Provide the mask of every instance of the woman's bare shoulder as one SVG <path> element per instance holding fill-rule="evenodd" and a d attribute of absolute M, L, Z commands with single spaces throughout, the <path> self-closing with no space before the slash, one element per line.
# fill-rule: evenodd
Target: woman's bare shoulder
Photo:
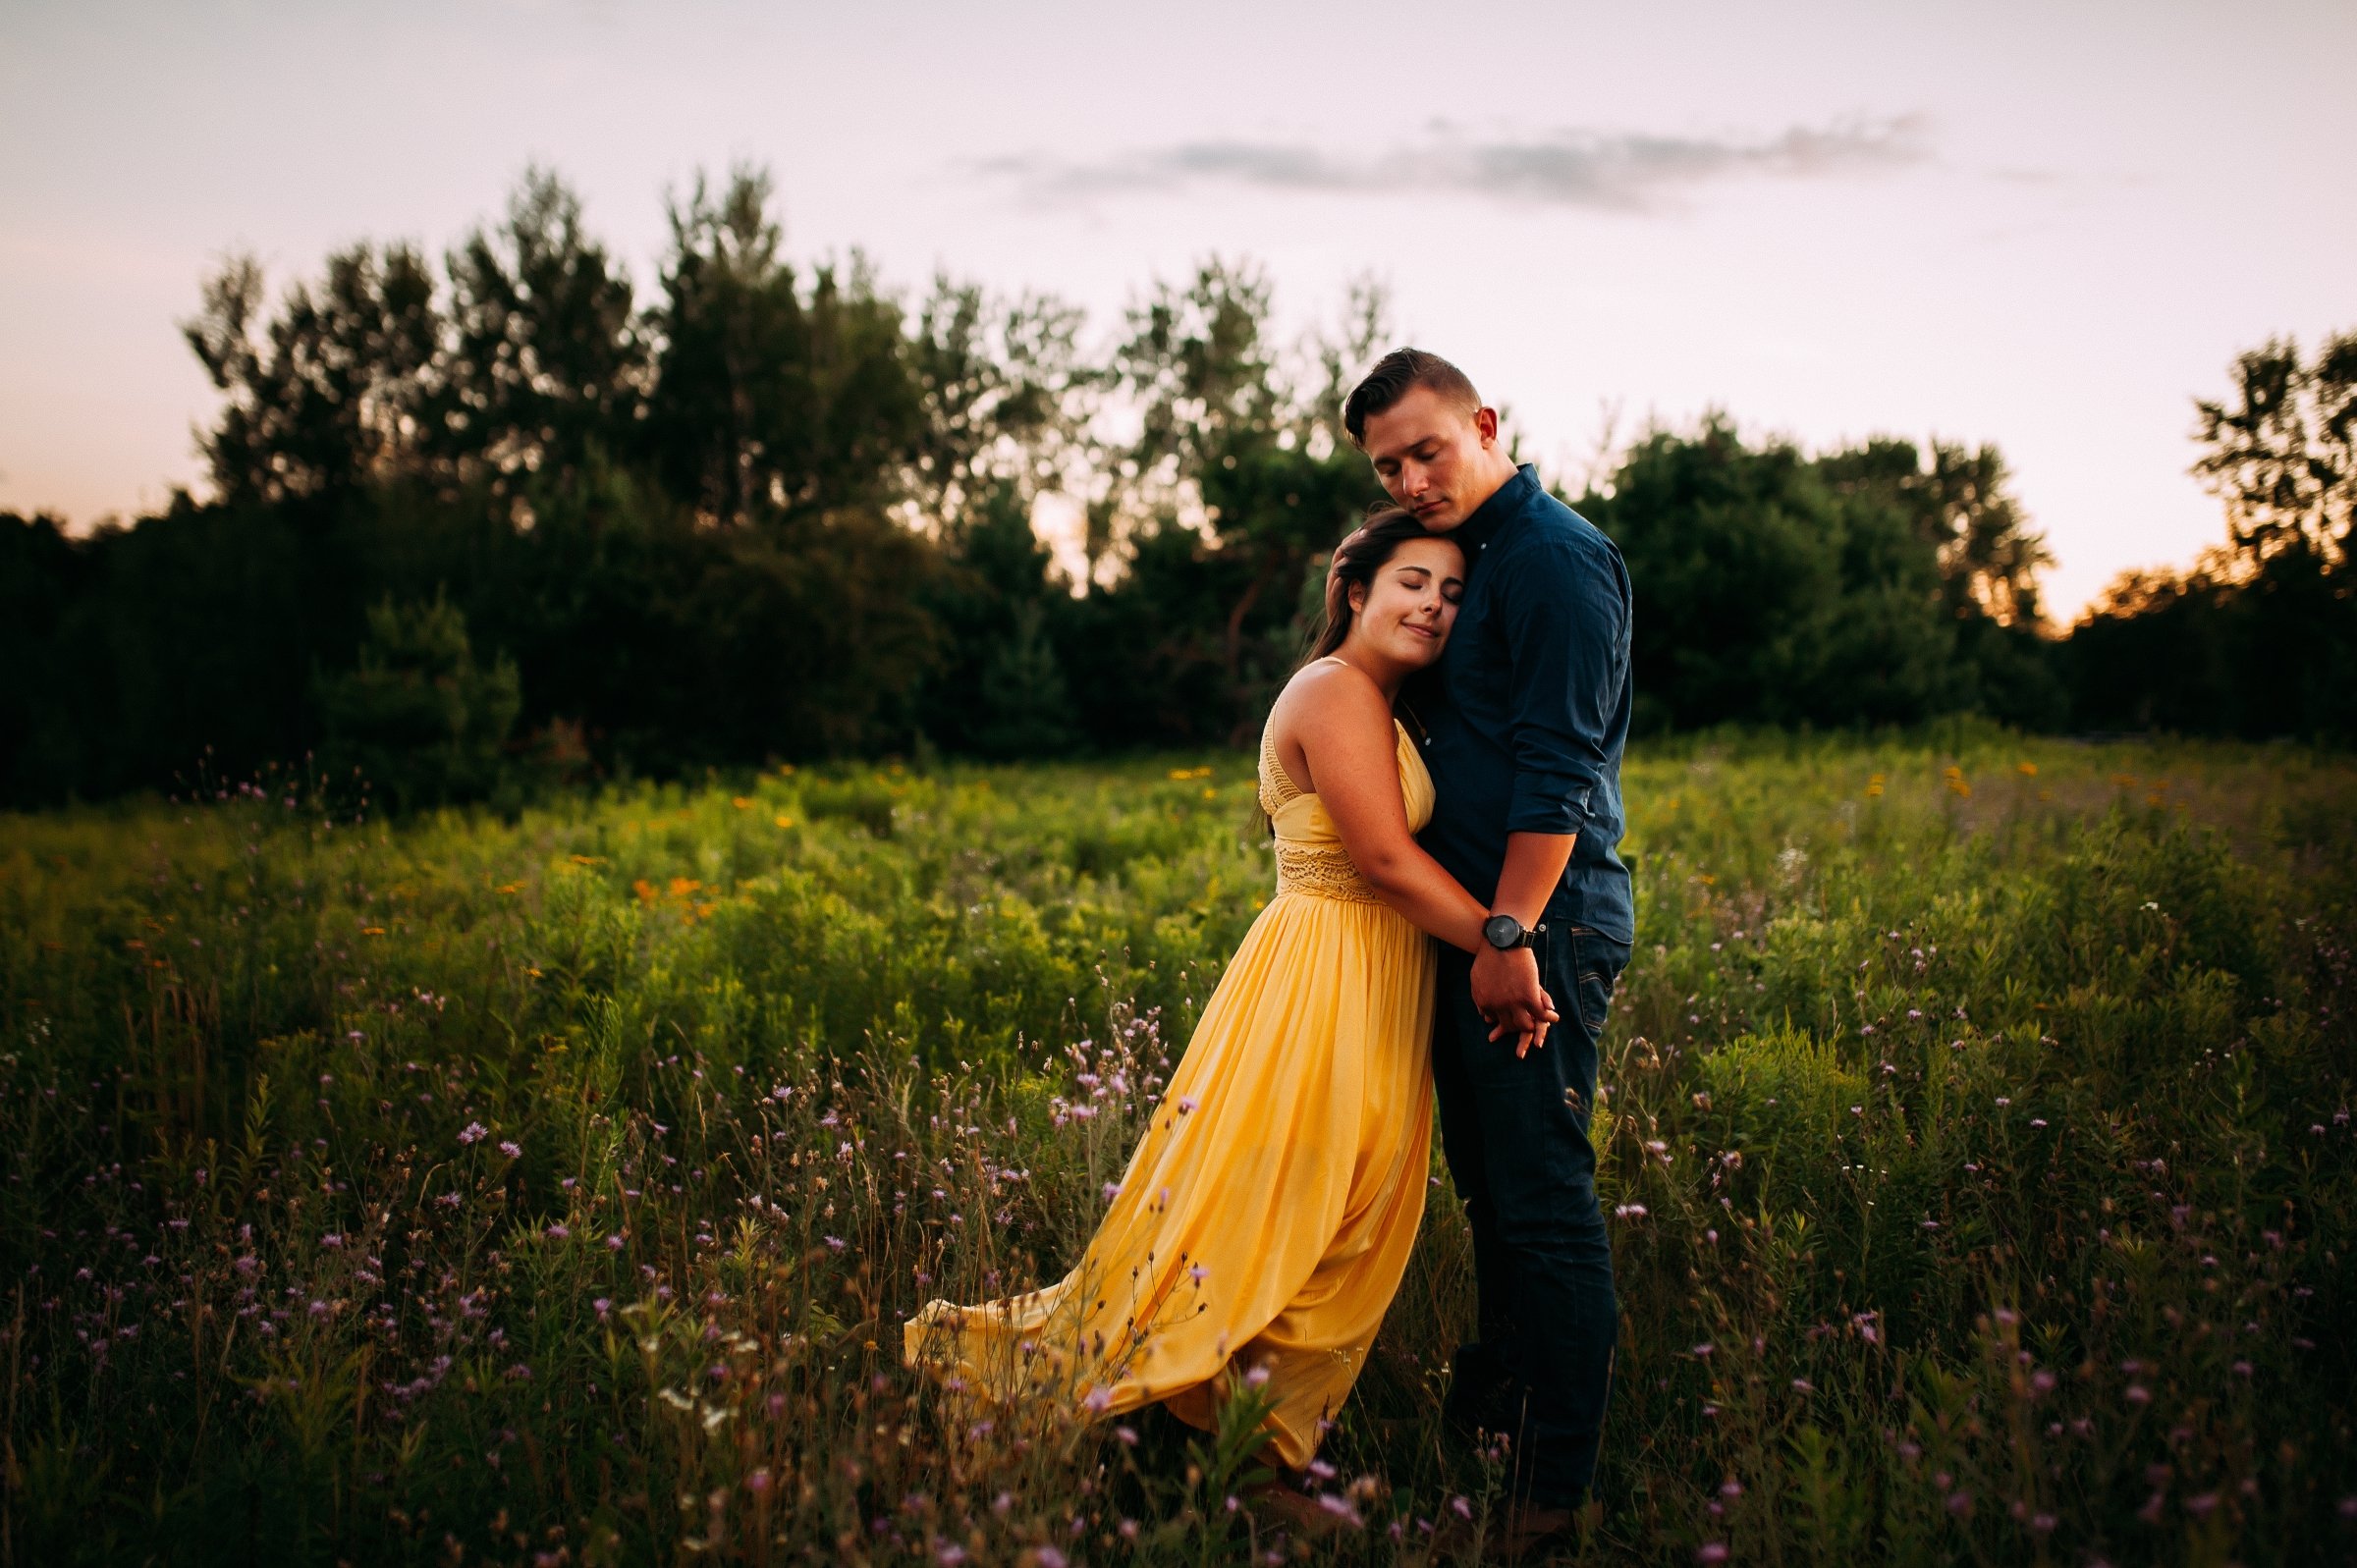
<path fill-rule="evenodd" d="M 1354 667 L 1338 660 L 1326 659 L 1311 663 L 1295 673 L 1280 694 L 1271 717 L 1284 730 L 1295 732 L 1315 731 L 1337 724 L 1358 728 L 1377 721 L 1388 728 L 1392 710 L 1374 680 Z"/>

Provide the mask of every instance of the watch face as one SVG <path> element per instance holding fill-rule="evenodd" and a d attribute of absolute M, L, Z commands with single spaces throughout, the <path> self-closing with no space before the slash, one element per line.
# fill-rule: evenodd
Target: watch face
<path fill-rule="evenodd" d="M 1520 942 L 1524 930 L 1515 918 L 1509 915 L 1495 915 L 1486 920 L 1483 930 L 1486 939 L 1493 946 L 1503 949 L 1513 947 Z"/>

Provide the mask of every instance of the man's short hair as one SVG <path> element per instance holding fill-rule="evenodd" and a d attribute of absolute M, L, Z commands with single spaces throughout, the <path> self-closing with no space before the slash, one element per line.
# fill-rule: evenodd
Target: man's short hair
<path fill-rule="evenodd" d="M 1348 395 L 1343 407 L 1343 424 L 1352 443 L 1363 448 L 1365 421 L 1392 408 L 1411 390 L 1420 386 L 1470 413 L 1483 406 L 1477 391 L 1462 371 L 1442 356 L 1413 348 L 1402 348 L 1386 354 Z"/>

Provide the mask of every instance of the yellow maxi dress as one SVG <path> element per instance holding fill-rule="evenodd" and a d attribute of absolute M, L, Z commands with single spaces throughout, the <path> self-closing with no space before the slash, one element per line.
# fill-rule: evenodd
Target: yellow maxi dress
<path fill-rule="evenodd" d="M 1111 1415 L 1160 1401 L 1196 1427 L 1211 1427 L 1229 1376 L 1266 1368 L 1275 1455 L 1289 1467 L 1305 1466 L 1353 1382 L 1410 1256 L 1428 1186 L 1435 951 L 1426 936 L 1379 900 L 1349 862 L 1324 804 L 1290 784 L 1263 733 L 1259 794 L 1276 830 L 1277 890 L 1230 963 L 1080 1264 L 1059 1283 L 1031 1294 L 966 1307 L 936 1300 L 904 1326 L 904 1356 L 973 1396 L 1008 1409 L 1055 1405 Z M 1395 752 L 1410 828 L 1422 828 L 1433 810 L 1433 784 L 1403 730 Z"/>

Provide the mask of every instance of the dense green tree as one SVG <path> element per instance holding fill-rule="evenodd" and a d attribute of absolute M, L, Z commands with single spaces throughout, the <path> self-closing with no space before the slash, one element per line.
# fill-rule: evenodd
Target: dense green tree
<path fill-rule="evenodd" d="M 61 710 L 54 697 L 79 685 L 80 673 L 71 667 L 59 631 L 73 609 L 86 599 L 93 556 L 69 536 L 60 518 L 0 514 L 0 669 L 9 672 L 0 688 L 0 799 L 36 798 L 48 788 L 88 789 L 82 776 L 81 744 L 69 710 Z"/>
<path fill-rule="evenodd" d="M 297 283 L 287 291 L 277 315 L 264 324 L 265 289 L 261 266 L 250 257 L 232 258 L 204 283 L 201 312 L 184 326 L 184 336 L 225 399 L 217 425 L 200 440 L 212 482 L 223 501 L 239 503 L 339 498 L 406 469 L 415 461 L 443 329 L 432 273 L 411 246 L 359 244 L 333 254 L 317 284 Z"/>
<path fill-rule="evenodd" d="M 184 499 L 161 515 L 75 538 L 36 526 L 5 564 L 9 598 L 22 592 L 38 607 L 16 626 L 38 629 L 38 639 L 10 649 L 10 680 L 27 740 L 0 766 L 18 803 L 108 795 L 141 785 L 189 784 L 198 773 L 243 775 L 266 761 L 299 759 L 319 733 L 308 681 L 318 655 L 350 624 L 344 604 L 350 579 L 337 539 L 315 527 L 306 505 L 199 507 Z M 41 574 L 27 584 L 15 575 L 19 566 Z"/>
<path fill-rule="evenodd" d="M 1607 487 L 1578 506 L 1617 539 L 1628 564 L 1637 604 L 1634 657 L 1639 727 L 1649 729 L 1744 722 L 1825 725 L 1900 723 L 1973 707 L 2029 725 L 2058 722 L 2065 706 L 2038 611 L 2035 575 L 2049 561 L 2042 542 L 2025 528 L 1997 452 L 1936 443 L 1927 459 L 1912 443 L 1885 438 L 1812 458 L 1784 442 L 1749 447 L 1723 416 L 1711 415 L 1690 436 L 1658 431 L 1634 448 Z"/>
<path fill-rule="evenodd" d="M 2276 340 L 2236 358 L 2229 401 L 2197 401 L 2196 438 L 2202 450 L 2192 470 L 2220 498 L 2227 525 L 2225 542 L 2186 572 L 2132 573 L 2120 579 L 2071 636 L 2064 653 L 2073 692 L 2073 721 L 2083 726 L 2357 741 L 2357 568 L 2350 561 L 2351 529 L 2357 514 L 2357 332 L 2329 339 L 2311 361 L 2291 340 Z"/>
<path fill-rule="evenodd" d="M 650 362 L 629 277 L 604 246 L 583 233 L 579 198 L 554 174 L 535 167 L 525 172 L 500 228 L 475 231 L 448 257 L 450 343 L 428 406 L 429 451 L 467 477 L 485 480 L 494 492 L 511 495 L 523 475 L 565 479 L 630 438 L 643 409 Z"/>
<path fill-rule="evenodd" d="M 1953 622 L 1955 685 L 1946 699 L 2026 728 L 2051 729 L 2065 720 L 2069 701 L 2056 670 L 2052 640 L 2038 597 L 2037 575 L 2053 563 L 2042 536 L 2030 531 L 2009 487 L 2009 472 L 1997 449 L 1935 441 L 1927 456 L 1910 441 L 1877 437 L 1863 445 L 1820 455 L 1812 466 L 1839 492 L 1862 501 L 1877 497 L 1905 516 L 1915 539 L 1932 550 L 1941 585 L 1941 613 Z"/>
<path fill-rule="evenodd" d="M 2344 564 L 2357 516 L 2357 331 L 2328 340 L 2312 362 L 2305 362 L 2295 342 L 2282 338 L 2239 356 L 2232 370 L 2235 385 L 2232 403 L 2197 401 L 2197 440 L 2204 450 L 2193 470 L 2225 505 L 2233 561 L 2244 569 L 2287 552 L 2306 551 L 2329 567 Z"/>
<path fill-rule="evenodd" d="M 1057 635 L 1075 618 L 1071 594 L 1054 574 L 1050 555 L 1032 525 L 1028 502 L 1020 486 L 1007 480 L 976 497 L 948 521 L 941 536 L 942 558 L 926 602 L 940 634 L 940 659 L 924 682 L 919 723 L 928 738 L 951 749 L 994 756 L 1048 755 L 1071 749 L 1081 739 Z"/>
<path fill-rule="evenodd" d="M 940 277 L 906 309 L 864 266 L 790 260 L 766 175 L 695 181 L 671 209 L 671 243 L 646 301 L 554 173 L 527 169 L 499 219 L 461 238 L 438 275 L 410 244 L 353 244 L 273 296 L 249 258 L 220 267 L 184 334 L 223 397 L 200 440 L 213 495 L 79 538 L 48 519 L 0 518 L 0 656 L 18 676 L 0 702 L 0 788 L 20 804 L 241 773 L 332 743 L 408 805 L 482 791 L 491 773 L 417 732 L 425 757 L 406 777 L 401 724 L 473 680 L 466 715 L 509 711 L 516 755 L 556 749 L 607 771 L 668 772 L 925 745 L 986 755 L 1246 740 L 1304 645 L 1328 552 L 1382 495 L 1338 421 L 1356 372 L 1391 342 L 1379 292 L 1360 286 L 1335 330 L 1280 343 L 1263 273 L 1222 258 L 1150 288 L 1102 340 L 1070 305 Z M 2227 398 L 2198 405 L 2199 473 L 2226 508 L 2228 541 L 2196 570 L 2128 581 L 2062 644 L 2044 622 L 2036 584 L 2049 560 L 1994 448 L 1882 439 L 1813 456 L 1785 442 L 1746 443 L 1724 416 L 1644 438 L 1578 506 L 1619 542 L 1634 579 L 1640 726 L 1888 724 L 1972 708 L 2017 724 L 2357 736 L 2357 614 L 2347 551 L 2357 516 L 2357 333 L 2305 354 L 2277 341 L 2237 360 Z M 1064 576 L 1033 520 L 1070 515 L 1087 565 Z"/>
<path fill-rule="evenodd" d="M 1363 458 L 1342 440 L 1339 419 L 1346 357 L 1356 363 L 1380 329 L 1380 297 L 1361 294 L 1341 343 L 1312 342 L 1306 368 L 1293 368 L 1269 337 L 1270 294 L 1264 277 L 1248 266 L 1215 259 L 1202 264 L 1185 288 L 1160 284 L 1128 316 L 1127 333 L 1112 354 L 1113 376 L 1137 424 L 1135 439 L 1109 454 L 1108 545 L 1124 558 L 1124 571 L 1085 616 L 1090 658 L 1080 700 L 1090 733 L 1118 741 L 1243 741 L 1252 732 L 1303 644 L 1302 585 L 1322 568 L 1324 555 L 1383 497 Z"/>
<path fill-rule="evenodd" d="M 476 661 L 464 616 L 440 595 L 428 602 L 401 604 L 388 596 L 368 612 L 368 633 L 359 647 L 355 668 L 318 682 L 318 699 L 327 733 L 323 759 L 329 780 L 361 779 L 397 811 L 487 797 L 499 784 L 506 765 L 505 747 L 521 704 L 519 671 L 504 654 L 487 665 Z"/>
<path fill-rule="evenodd" d="M 1632 654 L 1640 728 L 1689 727 L 1744 720 L 1821 724 L 1904 721 L 1952 706 L 1958 692 L 1951 629 L 1938 613 L 1940 583 L 1935 555 L 1884 489 L 1833 483 L 1795 448 L 1781 442 L 1750 448 L 1723 416 L 1713 415 L 1690 437 L 1659 431 L 1638 445 L 1614 477 L 1611 494 L 1584 498 L 1579 508 L 1617 540 L 1628 565 L 1636 603 Z"/>
<path fill-rule="evenodd" d="M 1928 461 L 1911 441 L 1875 437 L 1860 447 L 1827 453 L 1815 460 L 1817 471 L 1843 494 L 1875 493 L 1900 508 L 1918 538 L 1934 547 L 1946 611 L 1959 619 L 1987 618 L 2001 625 L 2035 626 L 2042 619 L 2037 597 L 2037 574 L 2054 563 L 2042 537 L 2028 530 L 2018 505 L 2006 489 L 2010 477 L 2001 455 L 1988 444 L 1971 451 L 1956 443 L 1934 442 Z"/>
<path fill-rule="evenodd" d="M 1071 719 L 1071 708 L 1057 651 L 1047 632 L 1047 608 L 1036 598 L 1015 603 L 1007 631 L 986 645 L 978 686 L 977 720 L 972 732 L 972 748 L 987 756 L 1012 757 L 1052 755 L 1070 750 L 1078 737 Z"/>
<path fill-rule="evenodd" d="M 910 372 L 899 307 L 878 293 L 864 264 L 815 267 L 806 287 L 783 254 L 783 231 L 770 212 L 772 189 L 767 174 L 740 168 L 715 192 L 701 178 L 671 213 L 672 246 L 648 327 L 660 343 L 644 427 L 643 447 L 666 485 L 719 526 L 745 526 L 787 514 L 889 504 L 924 442 L 923 390 Z"/>
<path fill-rule="evenodd" d="M 1084 359 L 1077 341 L 1083 318 L 1080 310 L 1051 297 L 1028 295 L 1006 302 L 974 284 L 959 284 L 942 275 L 917 316 L 904 351 L 921 402 L 922 418 L 904 485 L 922 520 L 955 529 L 960 519 L 1011 495 L 1024 502 L 1080 480 L 1088 460 L 1086 429 L 1095 414 L 1105 376 Z"/>

